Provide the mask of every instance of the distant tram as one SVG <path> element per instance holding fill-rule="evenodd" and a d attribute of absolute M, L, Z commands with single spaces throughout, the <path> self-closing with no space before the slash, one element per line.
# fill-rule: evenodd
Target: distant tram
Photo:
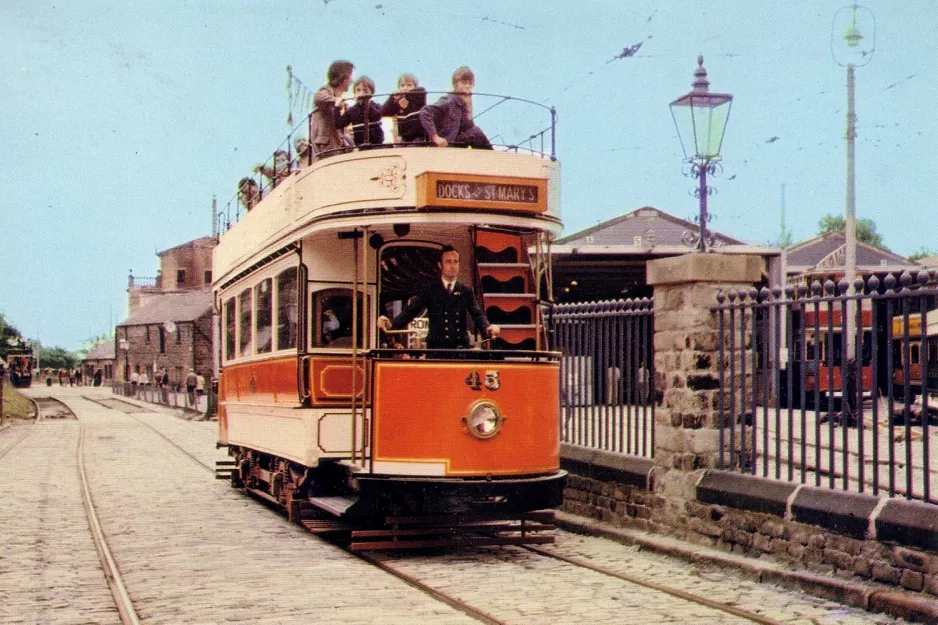
<path fill-rule="evenodd" d="M 924 343 L 922 339 L 922 313 L 909 313 L 908 319 L 907 335 L 905 316 L 900 314 L 892 318 L 893 361 L 893 394 L 899 398 L 904 397 L 906 381 L 906 367 L 908 367 L 908 381 L 909 391 L 912 397 L 923 394 L 923 371 L 925 372 L 924 383 L 925 392 L 938 397 L 938 311 L 929 311 L 925 313 L 926 322 Z"/>
<path fill-rule="evenodd" d="M 805 381 L 805 392 L 808 397 L 817 391 L 822 399 L 827 398 L 842 397 L 844 391 L 842 373 L 845 356 L 843 346 L 843 317 L 839 301 L 832 310 L 808 310 L 804 312 L 804 349 L 806 370 Z M 862 391 L 864 395 L 871 395 L 874 387 L 871 362 L 871 350 L 873 335 L 871 326 L 872 314 L 869 300 L 863 300 L 863 308 L 861 312 L 861 347 L 856 356 L 861 369 Z"/>
<path fill-rule="evenodd" d="M 8 352 L 7 359 L 8 372 L 12 386 L 19 388 L 26 388 L 31 387 L 35 365 L 35 357 L 31 350 L 24 348 L 13 348 Z"/>
<path fill-rule="evenodd" d="M 549 242 L 561 232 L 559 166 L 552 150 L 440 148 L 414 144 L 383 144 L 372 149 L 350 148 L 312 163 L 291 157 L 287 175 L 266 191 L 262 200 L 220 235 L 213 262 L 214 294 L 220 325 L 219 441 L 233 459 L 232 484 L 284 508 L 291 519 L 312 527 L 349 530 L 354 548 L 440 544 L 446 537 L 468 532 L 475 543 L 544 542 L 549 538 L 529 531 L 549 526 L 550 515 L 536 512 L 560 505 L 566 473 L 559 466 L 559 354 L 548 349 L 545 316 L 551 293 Z M 404 334 L 385 334 L 375 326 L 379 315 L 394 316 L 427 282 L 438 278 L 437 257 L 443 246 L 453 246 L 460 254 L 460 283 L 471 285 L 490 322 L 501 325 L 501 336 L 464 350 L 435 350 L 424 347 L 426 318 L 417 318 Z M 553 132 L 553 112 L 545 108 L 548 132 Z"/>

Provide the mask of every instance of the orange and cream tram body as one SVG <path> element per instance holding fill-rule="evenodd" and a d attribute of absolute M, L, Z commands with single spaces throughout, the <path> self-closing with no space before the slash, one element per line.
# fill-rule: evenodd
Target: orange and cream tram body
<path fill-rule="evenodd" d="M 232 456 L 232 483 L 285 508 L 292 519 L 329 525 L 323 518 L 350 523 L 395 525 L 405 519 L 514 519 L 561 504 L 565 473 L 559 468 L 559 354 L 548 350 L 543 316 L 550 298 L 549 243 L 560 231 L 558 162 L 552 156 L 519 151 L 384 145 L 379 149 L 349 151 L 297 167 L 219 237 L 213 268 L 221 367 L 219 390 L 219 441 Z M 442 246 L 453 246 L 461 256 L 459 282 L 471 286 L 490 321 L 501 326 L 500 336 L 464 350 L 424 349 L 426 318 L 416 318 L 405 333 L 382 333 L 375 324 L 380 314 L 392 317 L 438 273 L 437 258 Z"/>

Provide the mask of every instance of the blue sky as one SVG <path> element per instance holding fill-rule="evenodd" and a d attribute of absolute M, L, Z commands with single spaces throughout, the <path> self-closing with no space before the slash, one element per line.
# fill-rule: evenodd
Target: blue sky
<path fill-rule="evenodd" d="M 781 186 L 785 185 L 787 225 L 796 241 L 814 236 L 820 217 L 844 211 L 846 72 L 831 56 L 831 20 L 847 0 L 761 0 L 579 1 L 312 0 L 304 2 L 153 0 L 142 3 L 90 1 L 5 0 L 0 8 L 0 163 L 8 190 L 0 221 L 0 312 L 30 338 L 71 350 L 125 318 L 127 275 L 154 276 L 158 267 L 156 252 L 211 233 L 211 196 L 227 203 L 238 179 L 270 154 L 287 133 L 286 65 L 313 90 L 321 84 L 330 61 L 345 57 L 376 81 L 379 94 L 391 91 L 399 73 L 411 70 L 430 91 L 446 89 L 453 69 L 465 63 L 474 69 L 479 92 L 514 95 L 557 107 L 559 119 L 557 145 L 562 167 L 565 233 L 571 233 L 648 204 L 685 219 L 698 213 L 691 179 L 681 176 L 682 153 L 667 104 L 690 89 L 698 53 L 704 55 L 712 90 L 735 95 L 723 149 L 723 173 L 708 207 L 716 216 L 711 227 L 754 244 L 778 241 Z M 871 62 L 857 70 L 857 216 L 873 219 L 887 246 L 902 254 L 938 249 L 935 196 L 938 84 L 938 13 L 933 0 L 863 1 L 876 18 L 875 49 Z M 642 42 L 634 57 L 612 60 L 624 47 Z"/>

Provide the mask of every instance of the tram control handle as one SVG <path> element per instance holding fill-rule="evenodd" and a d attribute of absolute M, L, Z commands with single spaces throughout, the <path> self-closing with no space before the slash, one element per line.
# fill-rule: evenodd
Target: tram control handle
<path fill-rule="evenodd" d="M 407 329 L 395 330 L 385 329 L 379 320 L 378 327 L 384 334 L 391 335 L 410 335 L 419 333 L 419 330 Z M 491 349 L 492 344 L 497 335 L 477 341 L 472 349 L 479 350 L 487 350 Z M 404 349 L 404 346 L 398 346 L 399 349 Z"/>

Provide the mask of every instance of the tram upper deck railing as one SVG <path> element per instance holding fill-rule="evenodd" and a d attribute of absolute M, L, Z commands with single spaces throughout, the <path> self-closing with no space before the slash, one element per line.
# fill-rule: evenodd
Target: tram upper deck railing
<path fill-rule="evenodd" d="M 527 99 L 495 94 L 473 93 L 473 121 L 484 130 L 496 151 L 528 154 L 556 161 L 556 109 Z M 264 162 L 258 165 L 252 175 L 246 177 L 256 185 L 258 195 L 250 208 L 259 205 L 281 182 L 297 172 L 314 165 L 311 149 L 297 153 L 297 143 L 307 139 L 311 114 L 307 116 L 293 128 Z M 216 215 L 216 232 L 226 232 L 250 211 L 239 189 L 241 182 L 235 181 L 236 191 Z M 434 147 L 430 142 L 394 143 L 390 132 L 385 132 L 385 142 L 340 148 L 320 156 L 319 161 L 345 154 L 393 148 L 408 149 Z M 375 94 L 371 100 L 379 104 L 386 100 L 391 94 Z M 428 92 L 427 97 L 446 95 L 450 92 Z M 390 118 L 382 118 L 388 120 L 383 126 L 390 129 Z M 347 98 L 348 103 L 353 103 L 355 99 Z M 451 149 L 460 149 L 457 145 Z"/>

